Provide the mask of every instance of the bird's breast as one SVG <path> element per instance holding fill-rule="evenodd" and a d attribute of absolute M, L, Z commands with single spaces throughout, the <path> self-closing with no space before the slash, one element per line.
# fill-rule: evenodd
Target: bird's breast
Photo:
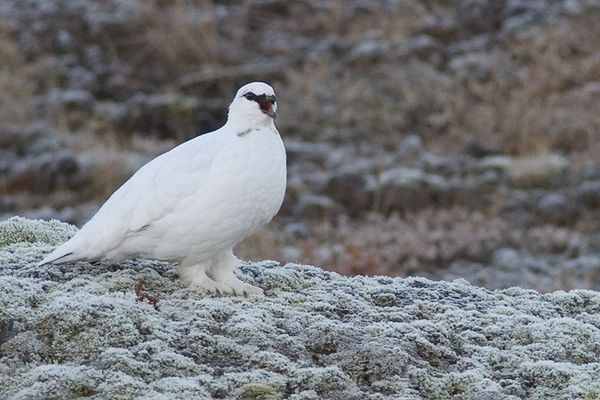
<path fill-rule="evenodd" d="M 211 169 L 211 176 L 215 178 L 211 185 L 213 196 L 218 201 L 214 208 L 219 210 L 224 224 L 229 220 L 235 221 L 235 225 L 242 231 L 241 235 L 246 236 L 254 230 L 270 221 L 280 208 L 284 197 L 286 182 L 286 158 L 284 146 L 279 135 L 272 131 L 268 132 L 257 131 L 243 137 L 238 137 L 215 161 Z"/>

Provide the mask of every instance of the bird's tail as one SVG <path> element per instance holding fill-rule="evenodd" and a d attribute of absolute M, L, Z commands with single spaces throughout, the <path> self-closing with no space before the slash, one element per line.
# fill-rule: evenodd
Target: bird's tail
<path fill-rule="evenodd" d="M 59 246 L 53 251 L 49 254 L 40 262 L 36 265 L 41 266 L 47 264 L 61 264 L 78 261 L 86 259 L 86 257 L 79 254 L 74 250 L 71 239 L 65 243 Z"/>

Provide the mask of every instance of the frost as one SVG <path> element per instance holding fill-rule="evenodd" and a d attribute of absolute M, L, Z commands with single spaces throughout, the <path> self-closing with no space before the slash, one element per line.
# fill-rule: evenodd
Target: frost
<path fill-rule="evenodd" d="M 31 243 L 41 242 L 52 245 L 57 245 L 64 242 L 74 235 L 77 230 L 77 227 L 56 220 L 52 220 L 48 222 L 27 219 L 19 217 L 13 217 L 0 223 L 0 248 L 11 244 L 24 242 Z"/>
<path fill-rule="evenodd" d="M 182 285 L 172 264 L 153 261 L 127 261 L 115 266 L 96 263 L 36 267 L 36 263 L 56 244 L 70 237 L 77 230 L 68 224 L 13 218 L 0 224 L 0 398 L 29 399 L 90 397 L 95 398 L 195 399 L 202 398 L 277 399 L 429 399 L 460 398 L 546 399 L 551 398 L 590 399 L 599 397 L 600 294 L 593 291 L 576 291 L 547 294 L 516 288 L 492 291 L 470 285 L 467 281 L 435 282 L 422 278 L 346 277 L 309 266 L 290 264 L 283 267 L 269 261 L 241 266 L 237 272 L 242 279 L 265 289 L 265 297 L 207 297 Z M 136 285 L 159 299 L 160 307 L 136 300 Z"/>

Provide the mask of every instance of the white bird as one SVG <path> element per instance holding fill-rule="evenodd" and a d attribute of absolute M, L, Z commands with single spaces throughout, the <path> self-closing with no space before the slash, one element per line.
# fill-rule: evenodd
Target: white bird
<path fill-rule="evenodd" d="M 277 108 L 276 97 L 271 86 L 261 82 L 254 82 L 241 87 L 230 105 L 227 122 L 219 129 L 190 140 L 155 158 L 141 168 L 111 196 L 74 237 L 54 250 L 38 265 L 97 260 L 115 262 L 129 258 L 141 258 L 176 261 L 181 278 L 189 285 L 208 292 L 244 294 L 262 293 L 261 289 L 241 281 L 233 275 L 233 268 L 242 263 L 233 253 L 233 247 L 260 227 L 268 223 L 280 209 L 284 196 L 286 184 L 286 155 L 283 143 L 274 123 Z"/>

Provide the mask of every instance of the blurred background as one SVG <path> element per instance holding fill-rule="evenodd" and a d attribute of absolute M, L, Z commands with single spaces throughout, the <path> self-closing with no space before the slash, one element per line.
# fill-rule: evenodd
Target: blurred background
<path fill-rule="evenodd" d="M 273 85 L 280 99 L 277 124 L 288 149 L 289 185 L 283 209 L 273 222 L 238 247 L 240 257 L 306 263 L 347 274 L 421 275 L 437 279 L 463 278 L 490 288 L 521 286 L 546 291 L 600 286 L 600 0 L 347 0 L 343 1 L 287 0 L 210 1 L 206 0 L 1 0 L 0 5 L 0 220 L 16 214 L 36 218 L 56 218 L 81 226 L 119 185 L 150 159 L 188 139 L 223 125 L 234 90 L 248 81 L 263 80 Z"/>

